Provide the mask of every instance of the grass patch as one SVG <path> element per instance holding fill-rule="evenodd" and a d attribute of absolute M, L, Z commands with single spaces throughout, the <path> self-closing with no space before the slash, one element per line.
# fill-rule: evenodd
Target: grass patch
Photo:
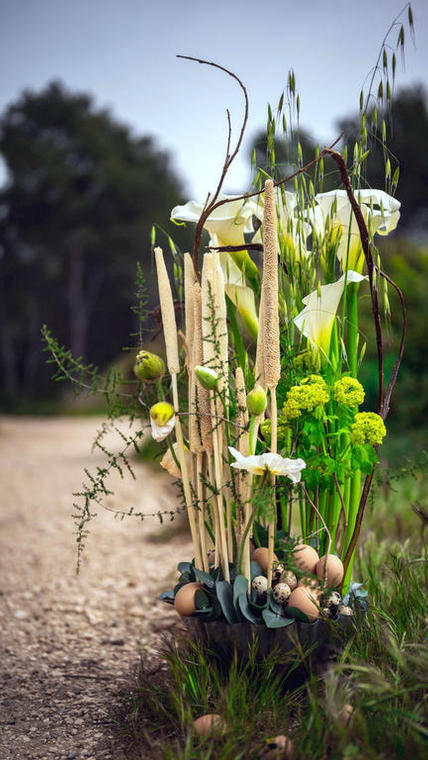
<path fill-rule="evenodd" d="M 426 696 L 428 686 L 428 648 L 426 644 L 426 586 L 428 571 L 427 555 L 414 544 L 413 550 L 407 545 L 379 546 L 374 533 L 358 562 L 356 574 L 366 581 L 371 603 L 363 625 L 336 661 L 321 675 L 309 672 L 307 680 L 295 690 L 285 690 L 278 672 L 278 655 L 274 652 L 260 665 L 253 651 L 246 664 L 233 661 L 228 664 L 197 644 L 176 640 L 164 648 L 157 661 L 143 664 L 137 686 L 127 698 L 119 729 L 128 747 L 126 757 L 135 760 L 149 757 L 155 760 L 207 760 L 211 759 L 234 760 L 265 757 L 269 737 L 285 733 L 293 739 L 293 758 L 381 758 L 427 757 Z M 199 740 L 192 731 L 193 720 L 208 712 L 221 714 L 225 729 L 214 737 Z M 352 704 L 353 714 L 348 724 L 344 719 L 343 711 L 346 704 Z"/>

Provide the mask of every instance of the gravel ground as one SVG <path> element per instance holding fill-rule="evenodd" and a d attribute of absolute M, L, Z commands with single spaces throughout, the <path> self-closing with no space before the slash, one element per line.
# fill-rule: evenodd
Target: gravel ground
<path fill-rule="evenodd" d="M 75 575 L 76 554 L 72 520 L 72 492 L 80 489 L 86 465 L 91 469 L 103 464 L 102 455 L 90 453 L 91 443 L 101 423 L 99 419 L 1 417 L 0 422 L 0 481 L 1 487 L 0 536 L 0 760 L 84 760 L 121 760 L 124 756 L 116 738 L 114 717 L 119 693 L 129 685 L 142 652 L 150 658 L 160 632 L 177 624 L 175 612 L 155 599 L 160 590 L 171 587 L 177 560 L 190 557 L 191 549 L 186 535 L 175 537 L 173 543 L 154 541 L 162 529 L 155 520 L 115 520 L 112 514 L 100 508 L 92 524 L 80 576 Z M 137 479 L 112 477 L 110 481 L 116 496 L 105 497 L 107 507 L 135 507 L 147 512 L 169 507 L 175 497 L 167 478 L 152 467 L 136 462 Z M 108 444 L 120 450 L 120 440 Z"/>

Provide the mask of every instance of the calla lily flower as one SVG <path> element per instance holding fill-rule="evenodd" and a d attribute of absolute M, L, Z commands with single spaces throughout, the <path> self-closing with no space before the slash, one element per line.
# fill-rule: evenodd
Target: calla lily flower
<path fill-rule="evenodd" d="M 225 284 L 225 291 L 239 312 L 246 328 L 252 337 L 256 339 L 258 332 L 258 320 L 253 289 L 246 284 L 245 275 L 252 282 L 258 277 L 258 270 L 247 251 L 243 250 L 230 253 L 220 252 L 220 258 Z M 231 201 L 216 209 L 208 218 L 204 226 L 210 234 L 210 245 L 218 247 L 233 245 L 245 244 L 244 233 L 253 232 L 252 220 L 258 205 L 252 198 L 247 201 L 234 200 L 235 196 L 229 196 L 219 193 L 219 200 L 227 199 Z M 176 206 L 171 213 L 171 220 L 197 223 L 205 206 L 192 201 L 182 206 Z"/>
<path fill-rule="evenodd" d="M 243 200 L 235 200 L 236 196 L 231 196 L 220 193 L 217 200 L 229 200 L 225 204 L 214 210 L 205 222 L 204 227 L 210 234 L 211 238 L 215 237 L 217 241 L 216 245 L 221 247 L 230 245 L 237 246 L 244 243 L 244 233 L 254 233 L 252 219 L 256 212 L 257 204 L 253 199 Z M 190 201 L 184 205 L 174 207 L 171 213 L 171 220 L 198 223 L 205 206 L 194 201 Z M 257 276 L 257 267 L 251 259 L 247 251 L 239 251 L 228 254 L 237 266 L 241 270 L 251 279 Z"/>
<path fill-rule="evenodd" d="M 302 334 L 309 339 L 314 347 L 321 350 L 328 357 L 332 330 L 338 307 L 344 291 L 345 283 L 345 274 L 335 282 L 322 286 L 302 299 L 306 307 L 294 318 L 294 323 Z M 354 270 L 348 270 L 346 278 L 347 282 L 360 282 L 366 278 Z"/>
<path fill-rule="evenodd" d="M 306 464 L 303 459 L 289 459 L 273 453 L 267 453 L 260 455 L 243 456 L 239 451 L 234 448 L 229 446 L 229 450 L 236 461 L 230 464 L 233 468 L 244 470 L 254 475 L 262 475 L 266 472 L 279 476 L 286 476 L 294 483 L 298 483 L 301 478 L 301 470 L 305 468 Z"/>
<path fill-rule="evenodd" d="M 328 219 L 333 230 L 340 237 L 337 255 L 344 271 L 346 262 L 349 269 L 362 272 L 364 265 L 364 258 L 358 225 L 345 190 L 337 190 L 319 194 L 315 196 L 316 205 L 309 214 L 317 234 L 323 237 Z M 362 189 L 355 193 L 366 223 L 371 234 L 387 235 L 396 228 L 400 215 L 400 202 L 382 190 Z M 348 251 L 348 235 L 349 237 L 349 254 Z"/>
<path fill-rule="evenodd" d="M 312 227 L 308 222 L 296 215 L 296 211 L 298 204 L 298 199 L 294 192 L 286 191 L 282 191 L 280 187 L 275 187 L 275 200 L 278 213 L 279 235 L 280 239 L 284 242 L 284 248 L 298 261 L 301 257 L 308 258 L 311 253 L 307 248 L 307 240 L 312 231 Z M 261 194 L 257 199 L 256 203 L 255 216 L 263 222 L 264 202 L 264 194 Z M 261 241 L 262 237 L 259 229 L 253 239 L 253 242 Z"/>

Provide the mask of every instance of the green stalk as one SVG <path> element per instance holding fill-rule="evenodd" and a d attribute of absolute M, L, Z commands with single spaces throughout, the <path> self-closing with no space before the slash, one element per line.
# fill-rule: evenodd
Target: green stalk
<path fill-rule="evenodd" d="M 360 283 L 349 283 L 348 288 L 347 311 L 347 343 L 348 365 L 353 377 L 357 377 L 358 361 L 358 344 L 359 340 L 358 327 L 358 293 Z"/>
<path fill-rule="evenodd" d="M 351 482 L 349 503 L 348 522 L 344 550 L 342 554 L 342 561 L 344 558 L 353 533 L 359 506 L 361 494 L 361 472 L 359 471 L 354 472 L 351 478 Z M 343 582 L 343 587 L 345 591 L 348 588 L 352 573 L 353 564 L 355 555 L 355 551 L 354 551 Z"/>
<path fill-rule="evenodd" d="M 239 364 L 242 369 L 246 383 L 248 380 L 248 357 L 239 327 L 236 315 L 236 311 L 233 303 L 230 298 L 226 295 L 226 300 L 227 312 L 229 323 L 230 332 L 237 355 Z"/>

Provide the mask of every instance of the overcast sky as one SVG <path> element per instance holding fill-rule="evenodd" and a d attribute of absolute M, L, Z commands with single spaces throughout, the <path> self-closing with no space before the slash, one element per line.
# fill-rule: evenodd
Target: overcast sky
<path fill-rule="evenodd" d="M 226 107 L 231 109 L 233 126 L 239 125 L 242 114 L 242 98 L 236 84 L 220 72 L 175 58 L 178 53 L 211 59 L 236 72 L 246 84 L 250 99 L 250 119 L 241 159 L 230 174 L 225 188 L 231 192 L 245 190 L 248 180 L 248 145 L 256 130 L 265 124 L 267 103 L 276 104 L 285 86 L 289 69 L 294 69 L 301 98 L 301 123 L 325 143 L 336 136 L 335 121 L 357 109 L 361 85 L 375 62 L 385 32 L 405 4 L 402 0 L 266 0 L 135 0 L 0 0 L 0 110 L 17 98 L 23 88 L 40 89 L 53 79 L 61 79 L 69 89 L 92 92 L 97 106 L 108 107 L 116 118 L 130 125 L 136 134 L 153 134 L 161 147 L 170 151 L 175 167 L 185 182 L 189 196 L 200 200 L 215 186 L 224 156 L 226 133 Z M 420 81 L 428 86 L 428 0 L 413 0 L 417 48 L 406 38 L 406 68 L 397 67 L 397 87 Z M 398 28 L 390 40 L 396 41 Z"/>

